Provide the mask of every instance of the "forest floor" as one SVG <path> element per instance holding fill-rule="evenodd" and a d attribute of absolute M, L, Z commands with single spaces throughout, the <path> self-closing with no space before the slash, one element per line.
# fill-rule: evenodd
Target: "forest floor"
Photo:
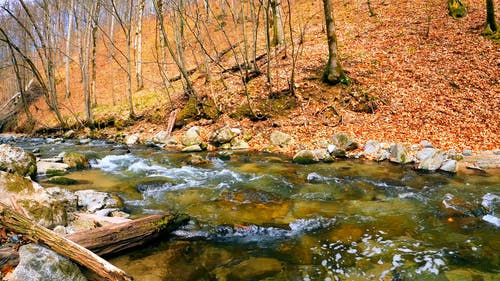
<path fill-rule="evenodd" d="M 454 19 L 448 15 L 446 1 L 438 0 L 415 1 L 393 0 L 372 0 L 371 4 L 376 14 L 371 17 L 366 1 L 356 0 L 333 1 L 340 55 L 343 66 L 352 82 L 348 85 L 329 86 L 322 83 L 320 78 L 327 59 L 327 48 L 321 0 L 296 2 L 293 11 L 297 11 L 292 19 L 297 25 L 294 35 L 296 41 L 300 27 L 304 32 L 303 43 L 294 47 L 301 48 L 296 67 L 295 94 L 291 95 L 285 91 L 290 76 L 291 62 L 291 45 L 284 56 L 283 51 L 271 61 L 272 89 L 263 74 L 249 82 L 249 99 L 253 109 L 267 117 L 253 122 L 243 114 L 244 105 L 248 106 L 247 98 L 242 92 L 239 77 L 227 76 L 225 89 L 214 83 L 211 90 L 202 75 L 193 75 L 195 89 L 202 95 L 211 96 L 223 113 L 217 120 L 198 120 L 174 131 L 174 135 L 180 135 L 188 126 L 199 125 L 205 134 L 226 125 L 240 128 L 254 135 L 249 143 L 253 150 L 292 153 L 303 148 L 317 148 L 335 133 L 346 132 L 363 143 L 371 139 L 379 141 L 419 143 L 424 139 L 443 149 L 457 149 L 488 150 L 500 148 L 500 46 L 481 35 L 485 21 L 485 4 L 481 1 L 464 0 L 469 14 L 461 19 Z M 173 108 L 181 108 L 186 102 L 181 90 L 170 92 L 170 101 L 155 83 L 146 83 L 146 89 L 134 94 L 137 115 L 141 118 L 121 128 L 108 128 L 105 135 L 141 133 L 141 139 L 145 139 L 166 128 L 169 114 Z M 117 86 L 107 75 L 98 75 L 98 106 L 95 110 L 96 119 L 105 120 L 110 113 L 126 115 L 126 106 L 123 91 L 116 91 Z M 274 147 L 270 144 L 269 135 L 274 129 L 293 135 L 295 144 L 282 148 Z M 64 114 L 83 114 L 83 98 L 75 92 L 72 98 L 61 102 Z M 41 101 L 36 104 L 35 117 L 41 126 L 55 124 L 53 115 L 47 113 L 47 106 Z M 104 73 L 112 72 L 113 65 L 98 57 L 98 69 Z M 155 65 L 145 69 L 145 77 L 154 77 Z M 154 41 L 154 36 L 148 39 L 147 33 L 144 40 Z"/>

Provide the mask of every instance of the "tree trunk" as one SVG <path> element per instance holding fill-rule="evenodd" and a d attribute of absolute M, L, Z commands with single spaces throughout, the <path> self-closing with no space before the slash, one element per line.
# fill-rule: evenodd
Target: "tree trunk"
<path fill-rule="evenodd" d="M 66 238 L 60 236 L 50 230 L 35 223 L 23 215 L 19 214 L 3 203 L 0 203 L 0 221 L 5 227 L 15 232 L 28 236 L 26 237 L 35 243 L 42 242 L 56 252 L 70 259 L 91 270 L 105 280 L 127 281 L 133 279 L 126 273 L 90 251 Z"/>
<path fill-rule="evenodd" d="M 337 41 L 335 29 L 332 4 L 332 0 L 323 0 L 325 17 L 326 25 L 327 38 L 328 42 L 329 56 L 328 62 L 324 71 L 322 79 L 325 83 L 332 84 L 336 84 L 340 82 L 345 76 L 340 64 L 338 52 Z"/>
<path fill-rule="evenodd" d="M 71 94 L 70 89 L 70 68 L 71 44 L 72 34 L 74 15 L 73 16 L 74 10 L 74 0 L 71 0 L 69 9 L 68 10 L 68 23 L 66 40 L 65 69 L 65 76 L 66 74 L 65 81 L 66 89 L 65 98 L 69 98 Z"/>
<path fill-rule="evenodd" d="M 97 106 L 96 82 L 96 60 L 97 38 L 97 34 L 99 22 L 99 16 L 100 10 L 101 0 L 96 0 L 92 15 L 92 25 L 91 32 L 92 38 L 91 36 L 92 41 L 91 62 L 91 95 L 93 98 L 93 107 Z"/>
<path fill-rule="evenodd" d="M 281 0 L 269 0 L 270 2 L 272 15 L 273 25 L 273 38 L 271 44 L 272 46 L 276 46 L 284 42 L 284 32 L 282 20 L 282 13 L 283 15 L 282 9 Z"/>
<path fill-rule="evenodd" d="M 135 37 L 136 43 L 136 75 L 137 89 L 140 90 L 145 86 L 143 86 L 142 65 L 142 19 L 144 15 L 145 0 L 140 0 L 139 3 L 137 18 L 136 35 L 136 39 Z"/>
<path fill-rule="evenodd" d="M 169 213 L 167 214 L 151 215 L 146 217 L 118 224 L 114 224 L 90 230 L 78 232 L 64 237 L 90 250 L 98 255 L 114 254 L 122 251 L 128 249 L 143 245 L 159 237 L 160 235 L 168 233 L 183 223 L 186 219 Z"/>
<path fill-rule="evenodd" d="M 114 254 L 143 245 L 158 238 L 163 235 L 166 235 L 174 229 L 186 222 L 187 218 L 183 216 L 179 216 L 169 213 L 165 214 L 153 215 L 118 224 L 113 224 L 86 231 L 82 231 L 67 235 L 64 237 L 100 256 L 110 254 Z M 0 249 L 0 267 L 6 262 L 13 266 L 17 265 L 19 260 L 17 251 L 10 248 Z"/>
<path fill-rule="evenodd" d="M 487 11 L 486 28 L 488 28 L 488 26 L 493 33 L 497 32 L 498 28 L 498 27 L 495 20 L 495 12 L 494 1 L 492 0 L 486 0 L 486 9 Z"/>

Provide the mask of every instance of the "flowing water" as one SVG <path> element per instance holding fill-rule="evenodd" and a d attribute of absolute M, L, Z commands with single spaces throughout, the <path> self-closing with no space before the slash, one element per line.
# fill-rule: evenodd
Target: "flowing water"
<path fill-rule="evenodd" d="M 61 142 L 43 139 L 20 139 L 14 144 L 29 149 L 40 148 L 42 157 L 52 157 L 63 151 L 74 151 L 86 154 L 91 159 L 92 169 L 74 172 L 66 176 L 80 181 L 67 189 L 94 189 L 117 193 L 124 199 L 126 208 L 134 217 L 170 210 L 187 214 L 192 218 L 189 223 L 158 243 L 109 259 L 113 263 L 140 280 L 500 280 L 500 173 L 487 175 L 476 173 L 453 175 L 438 173 L 419 173 L 407 166 L 348 160 L 329 164 L 301 165 L 291 164 L 290 159 L 272 154 L 234 153 L 229 159 L 221 160 L 216 153 L 198 154 L 208 161 L 202 166 L 187 165 L 191 155 L 144 147 L 132 147 L 130 154 L 121 146 L 101 141 L 80 144 L 76 141 Z"/>

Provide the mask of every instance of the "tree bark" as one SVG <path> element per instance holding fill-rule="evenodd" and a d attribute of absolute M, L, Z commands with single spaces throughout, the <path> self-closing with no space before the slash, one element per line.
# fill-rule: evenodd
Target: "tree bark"
<path fill-rule="evenodd" d="M 142 65 L 142 19 L 144 15 L 145 2 L 144 0 L 140 0 L 139 3 L 137 18 L 136 35 L 136 39 L 135 37 L 136 43 L 136 75 L 137 89 L 140 90 L 145 86 L 143 86 Z"/>
<path fill-rule="evenodd" d="M 325 83 L 332 84 L 336 84 L 340 82 L 345 76 L 340 64 L 338 52 L 337 41 L 335 29 L 332 4 L 332 0 L 323 0 L 327 35 L 329 53 L 329 57 L 328 62 L 324 71 L 322 79 Z"/>
<path fill-rule="evenodd" d="M 284 42 L 284 32 L 282 18 L 282 13 L 283 15 L 282 9 L 281 0 L 268 0 L 270 1 L 273 23 L 273 38 L 271 44 L 272 46 L 276 46 Z"/>
<path fill-rule="evenodd" d="M 19 214 L 3 203 L 0 203 L 0 221 L 5 227 L 16 232 L 28 236 L 26 237 L 35 243 L 42 242 L 51 249 L 60 254 L 67 257 L 94 272 L 100 277 L 106 280 L 125 281 L 133 280 L 133 278 L 126 273 L 90 251 L 66 238 L 60 236 L 50 230 L 35 223 L 31 220 L 23 215 Z"/>
<path fill-rule="evenodd" d="M 494 1 L 492 0 L 486 0 L 487 18 L 486 22 L 487 28 L 489 27 L 493 33 L 497 31 L 498 29 L 495 19 L 495 12 Z"/>
<path fill-rule="evenodd" d="M 70 68 L 71 42 L 73 25 L 74 15 L 73 16 L 74 10 L 74 0 L 71 0 L 70 5 L 68 9 L 68 22 L 66 40 L 66 51 L 64 61 L 65 59 L 65 83 L 66 89 L 65 98 L 69 98 L 71 94 L 70 89 Z"/>
<path fill-rule="evenodd" d="M 90 230 L 79 232 L 64 236 L 68 239 L 90 250 L 98 255 L 103 255 L 120 252 L 124 250 L 139 246 L 157 238 L 161 235 L 171 231 L 183 223 L 186 218 L 177 216 L 171 213 L 166 214 L 152 215 L 127 222 L 105 226 Z"/>

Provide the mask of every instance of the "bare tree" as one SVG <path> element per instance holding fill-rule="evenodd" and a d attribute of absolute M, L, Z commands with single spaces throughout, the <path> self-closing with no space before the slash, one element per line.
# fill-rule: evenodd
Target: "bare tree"
<path fill-rule="evenodd" d="M 136 75 L 137 89 L 139 90 L 144 87 L 143 83 L 142 68 L 142 25 L 144 13 L 145 4 L 145 0 L 139 0 L 138 10 L 137 15 L 137 21 L 135 31 L 136 29 L 135 38 L 136 60 Z"/>
<path fill-rule="evenodd" d="M 127 66 L 126 70 L 127 78 L 127 88 L 129 107 L 129 118 L 135 118 L 135 114 L 134 109 L 132 91 L 132 78 L 131 71 L 132 73 L 131 44 L 131 23 L 133 7 L 133 0 L 127 0 L 125 10 L 124 17 L 121 16 L 116 4 L 116 0 L 110 0 L 112 6 L 113 14 L 121 28 L 124 34 L 127 47 L 125 55 Z"/>
<path fill-rule="evenodd" d="M 284 33 L 282 15 L 283 14 L 281 0 L 268 0 L 271 8 L 273 25 L 273 38 L 270 45 L 275 46 L 280 45 L 284 40 Z"/>
<path fill-rule="evenodd" d="M 342 81 L 346 77 L 340 63 L 337 40 L 335 32 L 335 26 L 334 21 L 332 4 L 332 0 L 323 0 L 326 25 L 327 38 L 328 42 L 329 57 L 328 62 L 325 69 L 323 73 L 323 81 L 329 84 L 336 84 Z"/>
<path fill-rule="evenodd" d="M 64 59 L 65 65 L 65 98 L 69 98 L 71 94 L 70 89 L 70 68 L 71 56 L 70 58 L 71 52 L 71 43 L 73 31 L 74 9 L 74 0 L 70 0 L 70 5 L 68 8 L 68 21 L 66 39 L 66 50 Z"/>

